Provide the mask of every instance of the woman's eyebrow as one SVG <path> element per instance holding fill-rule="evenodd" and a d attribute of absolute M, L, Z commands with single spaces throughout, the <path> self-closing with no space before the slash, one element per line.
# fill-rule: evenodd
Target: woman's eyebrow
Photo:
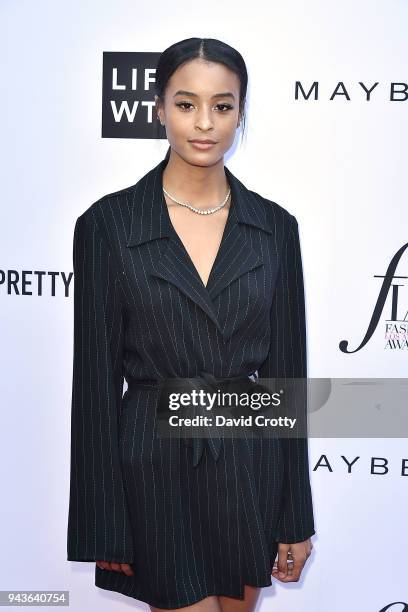
<path fill-rule="evenodd" d="M 174 95 L 173 97 L 175 97 L 178 95 L 183 95 L 193 97 L 198 97 L 198 95 L 192 92 L 191 92 L 184 90 L 178 90 Z M 230 92 L 224 92 L 222 93 L 217 93 L 211 96 L 211 98 L 228 97 L 232 97 L 235 101 L 235 96 Z"/>

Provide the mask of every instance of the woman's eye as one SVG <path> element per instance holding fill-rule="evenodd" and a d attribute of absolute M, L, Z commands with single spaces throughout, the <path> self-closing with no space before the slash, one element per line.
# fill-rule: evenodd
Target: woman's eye
<path fill-rule="evenodd" d="M 234 108 L 231 105 L 227 104 L 219 104 L 216 106 L 219 106 L 220 108 L 220 106 L 225 108 L 227 110 L 221 111 L 223 112 L 227 112 L 225 111 Z"/>
<path fill-rule="evenodd" d="M 184 109 L 182 110 L 189 110 L 184 107 L 189 107 L 193 105 L 189 102 L 180 102 L 175 105 L 177 106 Z M 225 104 L 219 103 L 221 104 L 217 104 L 217 107 L 222 107 L 226 110 L 222 110 L 221 112 L 225 112 L 233 108 L 230 104 Z"/>
<path fill-rule="evenodd" d="M 187 102 L 183 102 L 175 104 L 179 107 L 183 107 L 187 105 L 192 106 L 191 103 Z"/>

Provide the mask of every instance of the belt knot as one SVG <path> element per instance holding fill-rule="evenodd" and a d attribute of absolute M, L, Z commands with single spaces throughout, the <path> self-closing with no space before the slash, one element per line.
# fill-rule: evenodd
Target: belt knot
<path fill-rule="evenodd" d="M 218 378 L 211 373 L 206 371 L 200 371 L 200 374 L 190 378 L 183 379 L 190 388 L 200 390 L 204 388 L 216 391 L 222 384 L 237 383 L 243 383 L 248 384 L 248 379 L 255 383 L 258 377 L 258 373 L 256 369 L 252 374 L 245 376 Z M 218 461 L 222 444 L 222 439 L 211 432 L 211 428 L 207 428 L 208 434 L 208 438 L 188 437 L 184 437 L 184 442 L 186 446 L 193 449 L 193 466 L 195 467 L 199 464 L 206 443 L 215 461 Z M 174 381 L 174 378 L 170 380 Z"/>

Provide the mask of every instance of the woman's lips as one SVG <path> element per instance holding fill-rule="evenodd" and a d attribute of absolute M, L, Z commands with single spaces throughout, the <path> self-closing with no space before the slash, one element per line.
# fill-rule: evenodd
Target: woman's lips
<path fill-rule="evenodd" d="M 215 146 L 216 143 L 204 143 L 196 141 L 190 141 L 190 144 L 195 147 L 201 150 L 206 150 L 214 146 Z"/>

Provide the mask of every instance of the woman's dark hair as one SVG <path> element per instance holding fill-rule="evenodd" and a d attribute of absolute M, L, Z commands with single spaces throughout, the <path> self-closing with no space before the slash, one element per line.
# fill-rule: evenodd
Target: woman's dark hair
<path fill-rule="evenodd" d="M 245 129 L 245 105 L 248 81 L 248 75 L 244 59 L 238 51 L 229 45 L 219 40 L 211 38 L 202 38 L 192 37 L 175 43 L 163 51 L 159 58 L 156 71 L 155 93 L 163 105 L 164 101 L 165 91 L 168 82 L 171 76 L 179 66 L 188 61 L 199 58 L 208 61 L 218 62 L 223 64 L 238 75 L 240 83 L 239 112 L 242 118 L 243 134 Z M 170 146 L 165 157 L 168 158 L 170 154 Z"/>

